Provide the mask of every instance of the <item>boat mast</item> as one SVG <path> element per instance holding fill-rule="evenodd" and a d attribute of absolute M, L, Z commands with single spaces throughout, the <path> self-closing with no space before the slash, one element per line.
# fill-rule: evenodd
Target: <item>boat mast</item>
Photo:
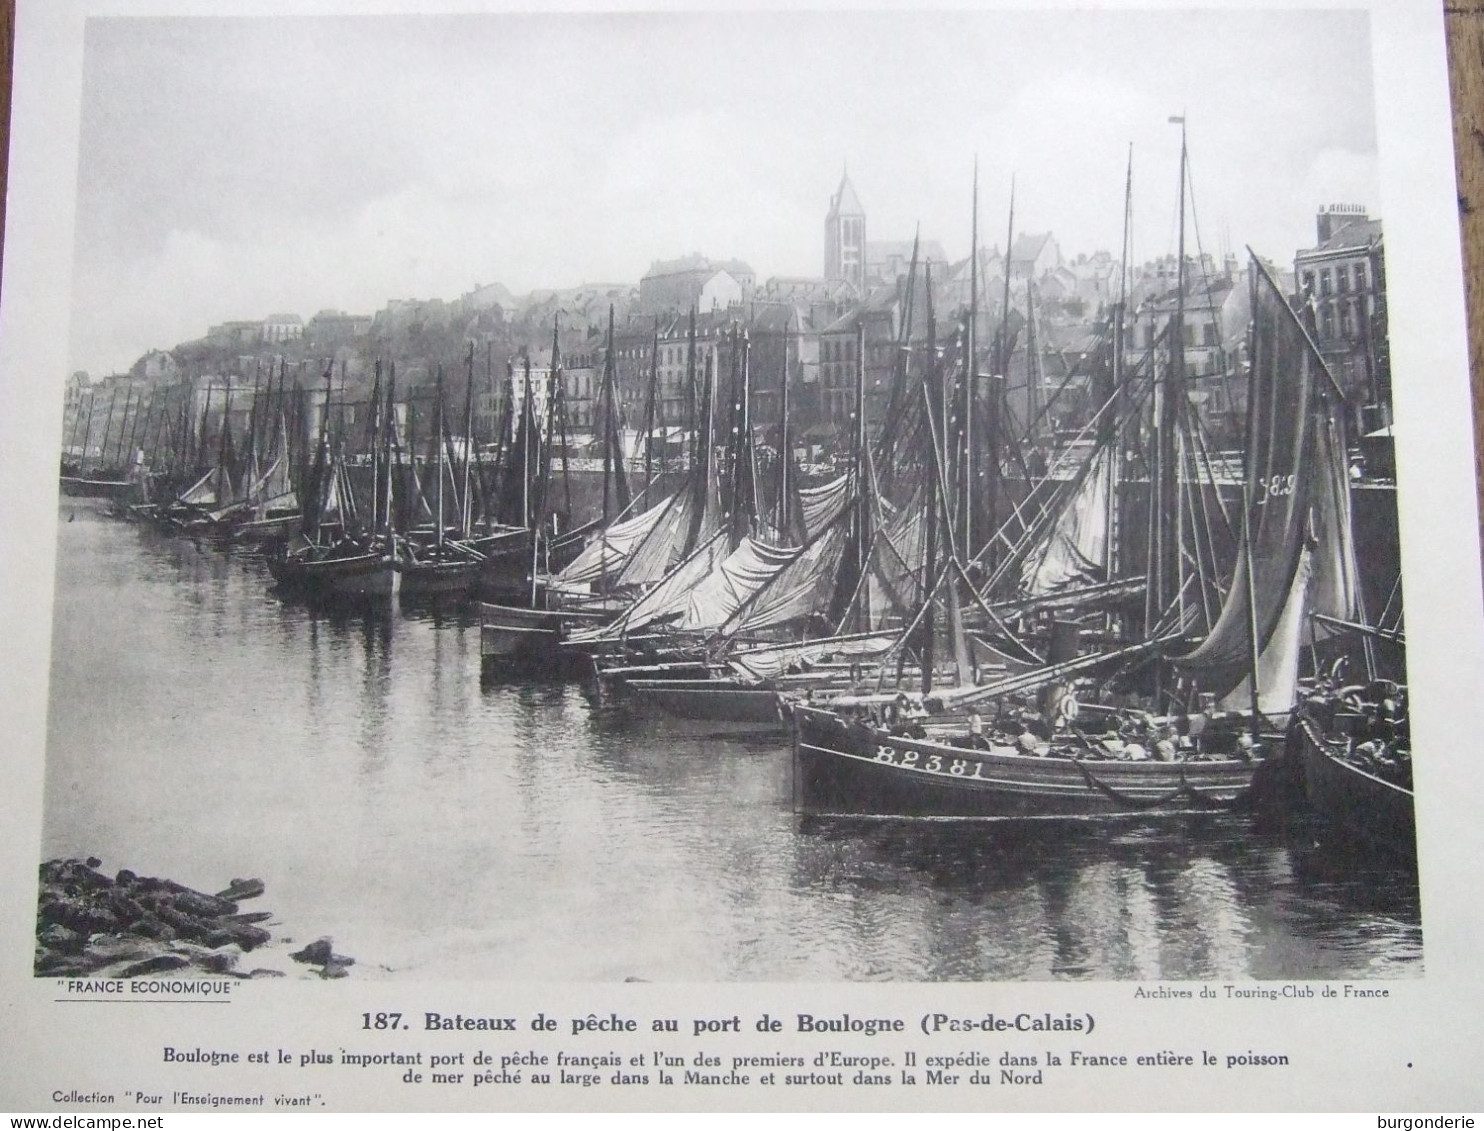
<path fill-rule="evenodd" d="M 804 531 L 790 531 L 792 516 L 791 491 L 792 442 L 790 432 L 790 407 L 788 363 L 789 340 L 792 317 L 791 312 L 785 322 L 780 376 L 781 401 L 778 452 L 776 525 L 781 539 L 786 542 L 791 535 L 796 535 L 801 545 L 804 540 Z"/>
<path fill-rule="evenodd" d="M 443 371 L 440 364 L 436 377 L 436 418 L 435 441 L 437 452 L 436 466 L 437 484 L 435 493 L 436 507 L 436 523 L 435 545 L 441 551 L 444 545 L 444 482 L 446 467 L 444 445 L 445 427 Z"/>
<path fill-rule="evenodd" d="M 382 442 L 384 451 L 385 487 L 383 503 L 384 513 L 382 523 L 389 549 L 395 552 L 394 488 L 394 470 L 400 463 L 400 452 L 396 441 L 397 427 L 395 408 L 395 361 L 390 363 L 386 395 Z"/>
<path fill-rule="evenodd" d="M 400 526 L 409 530 L 414 523 L 413 499 L 418 496 L 416 469 L 416 453 L 412 441 L 412 417 L 414 402 L 410 388 L 407 401 L 409 434 L 405 459 L 396 414 L 395 380 L 396 376 L 395 358 L 391 358 L 388 364 L 387 402 L 391 427 L 389 441 L 387 471 L 386 528 L 390 533 Z M 410 467 L 412 490 L 407 486 Z"/>
<path fill-rule="evenodd" d="M 931 691 L 934 666 L 935 620 L 933 605 L 937 568 L 939 491 L 935 469 L 929 473 L 930 485 L 926 493 L 926 517 L 924 576 L 924 611 L 922 628 L 921 667 L 921 689 L 924 696 Z M 936 340 L 936 326 L 931 277 L 931 261 L 924 265 L 927 332 L 923 386 L 928 420 L 932 421 L 937 413 L 935 397 L 937 353 Z M 931 451 L 930 466 L 938 463 L 938 440 L 931 430 L 928 440 Z"/>
<path fill-rule="evenodd" d="M 373 387 L 370 398 L 369 431 L 369 445 L 372 464 L 371 533 L 375 533 L 381 511 L 381 465 L 380 461 L 382 434 L 380 417 L 381 409 L 381 361 L 378 357 L 374 363 Z"/>
<path fill-rule="evenodd" d="M 230 501 L 226 496 L 231 490 L 231 474 L 228 457 L 230 449 L 230 415 L 233 391 L 231 374 L 224 377 L 226 384 L 226 395 L 223 413 L 223 424 L 219 439 L 217 480 L 218 490 L 217 506 L 221 506 Z"/>
<path fill-rule="evenodd" d="M 96 392 L 90 388 L 81 458 L 79 464 L 79 475 L 82 475 L 86 468 L 91 432 L 91 426 L 96 398 Z"/>
<path fill-rule="evenodd" d="M 986 498 L 989 527 L 984 568 L 992 575 L 998 567 L 1000 559 L 1000 543 L 996 535 L 999 525 L 1002 460 L 1000 454 L 1004 430 L 1003 418 L 1011 355 L 1009 317 L 1011 310 L 1011 287 L 1015 197 L 1015 179 L 1012 175 L 1007 225 L 1006 248 L 1003 260 L 1004 280 L 1000 329 L 996 361 L 996 373 L 991 381 L 987 430 L 989 450 Z"/>
<path fill-rule="evenodd" d="M 970 297 L 965 330 L 963 358 L 963 383 L 960 413 L 962 422 L 964 466 L 960 492 L 960 506 L 962 513 L 962 543 L 965 555 L 971 555 L 974 547 L 973 483 L 977 469 L 973 430 L 974 386 L 976 359 L 978 296 L 978 164 L 976 154 L 974 163 L 971 220 Z"/>
<path fill-rule="evenodd" d="M 1186 281 L 1185 244 L 1185 209 L 1187 158 L 1185 122 L 1183 116 L 1170 119 L 1181 127 L 1181 150 L 1179 174 L 1179 210 L 1175 307 L 1167 329 L 1169 358 L 1165 380 L 1157 390 L 1157 423 L 1154 495 L 1151 508 L 1154 534 L 1154 556 L 1150 573 L 1154 583 L 1150 589 L 1151 603 L 1146 626 L 1151 632 L 1170 605 L 1179 603 L 1179 624 L 1184 624 L 1183 588 L 1180 584 L 1177 437 L 1180 403 L 1185 394 L 1185 356 L 1184 301 Z"/>
<path fill-rule="evenodd" d="M 116 405 L 117 387 L 116 382 L 111 393 L 109 410 L 103 439 L 100 445 L 100 465 L 107 463 L 107 447 L 111 431 L 111 423 Z"/>
<path fill-rule="evenodd" d="M 1109 489 L 1107 499 L 1107 529 L 1105 577 L 1112 581 L 1121 565 L 1121 531 L 1119 497 L 1124 444 L 1123 434 L 1125 389 L 1124 362 L 1126 343 L 1127 288 L 1129 276 L 1130 238 L 1132 207 L 1132 146 L 1130 142 L 1126 177 L 1119 289 L 1119 295 L 1113 311 L 1111 334 L 1112 352 L 1111 377 L 1111 397 L 1116 399 L 1104 422 L 1101 439 L 1109 452 Z"/>
<path fill-rule="evenodd" d="M 534 407 L 532 403 L 531 367 L 529 353 L 524 356 L 524 394 L 521 420 L 523 465 L 522 476 L 522 496 L 521 525 L 529 529 L 531 525 L 530 496 L 532 469 L 532 447 L 534 440 L 532 421 L 534 417 Z"/>
<path fill-rule="evenodd" d="M 750 403 L 750 337 L 745 329 L 734 328 L 731 336 L 734 371 L 736 375 L 733 420 L 734 435 L 730 493 L 731 521 L 730 541 L 733 548 L 740 545 L 742 538 L 753 530 L 755 522 L 756 485 L 751 428 Z"/>
<path fill-rule="evenodd" d="M 1252 732 L 1254 740 L 1260 732 L 1262 717 L 1260 705 L 1259 658 L 1258 630 L 1254 571 L 1252 557 L 1251 516 L 1252 505 L 1250 476 L 1244 466 L 1242 494 L 1243 515 L 1241 533 L 1245 577 L 1250 701 Z M 1262 367 L 1258 355 L 1261 345 L 1256 326 L 1257 296 L 1257 279 L 1255 271 L 1249 271 L 1250 306 L 1255 316 L 1249 334 L 1250 350 L 1247 441 L 1244 462 L 1250 464 L 1257 451 L 1257 400 L 1251 387 Z"/>
<path fill-rule="evenodd" d="M 474 343 L 471 339 L 468 346 L 466 361 L 466 390 L 464 424 L 464 447 L 461 482 L 460 538 L 467 540 L 472 532 L 472 465 L 474 449 L 473 422 Z"/>
<path fill-rule="evenodd" d="M 132 383 L 126 390 L 126 398 L 117 441 L 113 463 L 116 468 L 121 465 L 125 440 L 128 427 L 130 406 L 133 400 Z"/>
<path fill-rule="evenodd" d="M 658 369 L 659 347 L 659 320 L 656 316 L 653 327 L 645 417 L 645 482 L 646 492 L 652 484 L 653 474 L 653 442 L 657 416 L 657 411 L 662 417 L 662 407 L 659 402 L 659 378 Z M 610 331 L 608 349 L 610 356 L 613 349 L 612 320 L 612 309 L 610 306 Z"/>

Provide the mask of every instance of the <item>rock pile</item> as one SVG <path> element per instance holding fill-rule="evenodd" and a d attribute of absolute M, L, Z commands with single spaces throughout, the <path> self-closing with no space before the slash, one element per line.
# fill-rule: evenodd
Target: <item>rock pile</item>
<path fill-rule="evenodd" d="M 100 872 L 101 860 L 51 860 L 41 865 L 36 926 L 37 946 L 34 967 L 36 976 L 98 976 L 131 978 L 189 968 L 214 974 L 241 977 L 282 976 L 284 971 L 260 967 L 245 971 L 238 969 L 242 957 L 273 941 L 270 931 L 257 925 L 272 918 L 271 911 L 241 912 L 238 903 L 263 895 L 264 885 L 259 879 L 233 879 L 227 888 L 212 896 L 169 880 L 138 876 L 125 868 L 112 877 Z M 333 953 L 327 938 L 322 940 L 325 959 L 318 964 L 321 977 L 342 977 L 354 960 Z"/>

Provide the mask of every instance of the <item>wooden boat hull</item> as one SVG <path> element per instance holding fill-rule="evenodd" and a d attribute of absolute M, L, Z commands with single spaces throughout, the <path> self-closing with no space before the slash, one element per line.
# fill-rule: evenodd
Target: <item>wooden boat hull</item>
<path fill-rule="evenodd" d="M 297 513 L 255 520 L 247 520 L 234 525 L 230 534 L 234 540 L 253 543 L 266 543 L 287 541 L 297 533 L 303 524 L 303 516 Z"/>
<path fill-rule="evenodd" d="M 1416 855 L 1414 797 L 1412 791 L 1373 775 L 1343 759 L 1330 749 L 1319 728 L 1312 720 L 1304 719 L 1298 723 L 1299 743 L 1305 794 L 1314 810 L 1327 822 L 1368 843 L 1395 853 Z"/>
<path fill-rule="evenodd" d="M 63 495 L 75 498 L 92 498 L 121 499 L 126 497 L 135 484 L 128 480 L 98 479 L 63 475 L 60 479 L 60 490 Z"/>
<path fill-rule="evenodd" d="M 486 556 L 478 581 L 479 592 L 490 598 L 529 598 L 533 567 L 554 574 L 572 562 L 583 549 L 594 524 L 590 524 L 555 538 L 539 554 L 533 550 L 531 532 L 523 529 L 502 532 L 485 539 L 474 539 L 471 544 Z"/>
<path fill-rule="evenodd" d="M 462 594 L 471 592 L 479 582 L 483 563 L 478 559 L 446 561 L 399 562 L 397 568 L 401 576 L 401 594 L 410 597 L 443 594 Z"/>
<path fill-rule="evenodd" d="M 389 597 L 397 591 L 398 576 L 389 557 L 378 552 L 316 559 L 307 555 L 289 555 L 269 559 L 270 572 L 279 585 L 321 597 Z"/>
<path fill-rule="evenodd" d="M 1027 755 L 965 748 L 932 739 L 903 738 L 823 710 L 800 705 L 793 708 L 793 796 L 795 810 L 807 814 L 969 819 L 1079 817 L 1170 814 L 1230 806 L 1248 794 L 1259 761 L 1127 762 Z"/>
<path fill-rule="evenodd" d="M 481 604 L 481 662 L 486 669 L 577 675 L 586 670 L 586 658 L 560 646 L 566 634 L 567 615 L 559 610 L 536 609 L 485 602 Z"/>
<path fill-rule="evenodd" d="M 628 691 L 638 705 L 652 707 L 677 718 L 746 724 L 783 733 L 787 731 L 787 724 L 779 709 L 777 693 L 771 687 L 749 686 L 732 680 L 632 679 L 627 682 Z"/>

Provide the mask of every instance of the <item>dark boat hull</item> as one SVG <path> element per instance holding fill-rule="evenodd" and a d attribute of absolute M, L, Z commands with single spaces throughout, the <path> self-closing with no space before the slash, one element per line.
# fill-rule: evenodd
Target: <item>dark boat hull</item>
<path fill-rule="evenodd" d="M 539 547 L 533 546 L 531 532 L 524 529 L 507 530 L 484 539 L 477 539 L 470 543 L 486 557 L 477 582 L 481 594 L 494 599 L 528 599 L 531 591 L 533 571 L 554 574 L 572 562 L 581 552 L 595 524 L 588 525 L 558 537 Z"/>
<path fill-rule="evenodd" d="M 652 706 L 676 718 L 748 724 L 764 729 L 786 732 L 787 724 L 779 710 L 777 693 L 771 688 L 748 686 L 728 680 L 632 679 L 626 684 L 631 695 L 640 706 Z"/>
<path fill-rule="evenodd" d="M 577 676 L 586 672 L 587 664 L 586 656 L 561 647 L 571 615 L 562 611 L 481 602 L 481 628 L 480 643 L 482 664 L 486 669 L 547 672 Z"/>
<path fill-rule="evenodd" d="M 231 530 L 231 536 L 234 540 L 258 544 L 288 541 L 303 527 L 303 516 L 296 512 L 291 514 L 261 519 L 251 519 L 235 524 Z"/>
<path fill-rule="evenodd" d="M 307 555 L 290 555 L 269 559 L 270 572 L 279 585 L 321 597 L 389 597 L 397 591 L 399 581 L 391 560 L 380 552 L 322 558 L 314 558 Z"/>
<path fill-rule="evenodd" d="M 91 498 L 124 499 L 136 485 L 128 480 L 96 479 L 83 477 L 63 476 L 60 480 L 60 490 L 63 495 L 75 498 Z"/>
<path fill-rule="evenodd" d="M 1319 729 L 1312 720 L 1304 719 L 1298 725 L 1305 795 L 1321 818 L 1352 836 L 1386 850 L 1412 856 L 1416 851 L 1414 796 L 1411 791 L 1373 775 L 1339 757 L 1329 749 Z"/>
<path fill-rule="evenodd" d="M 895 736 L 822 710 L 797 705 L 794 709 L 793 802 L 797 812 L 820 815 L 859 815 L 922 818 L 1037 818 L 1172 814 L 1230 806 L 1246 796 L 1259 763 L 1239 760 L 1176 762 L 1133 762 L 1036 756 L 959 747 L 940 741 Z"/>
<path fill-rule="evenodd" d="M 397 568 L 401 575 L 401 592 L 403 596 L 462 594 L 471 592 L 479 582 L 483 563 L 480 559 L 446 561 L 399 562 Z"/>

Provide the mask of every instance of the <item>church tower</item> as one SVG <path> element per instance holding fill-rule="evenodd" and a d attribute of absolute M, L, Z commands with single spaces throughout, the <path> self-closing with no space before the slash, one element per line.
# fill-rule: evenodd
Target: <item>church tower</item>
<path fill-rule="evenodd" d="M 827 280 L 845 280 L 864 290 L 866 251 L 865 214 L 846 172 L 842 177 L 838 190 L 831 198 L 825 225 L 825 256 L 824 274 Z"/>

